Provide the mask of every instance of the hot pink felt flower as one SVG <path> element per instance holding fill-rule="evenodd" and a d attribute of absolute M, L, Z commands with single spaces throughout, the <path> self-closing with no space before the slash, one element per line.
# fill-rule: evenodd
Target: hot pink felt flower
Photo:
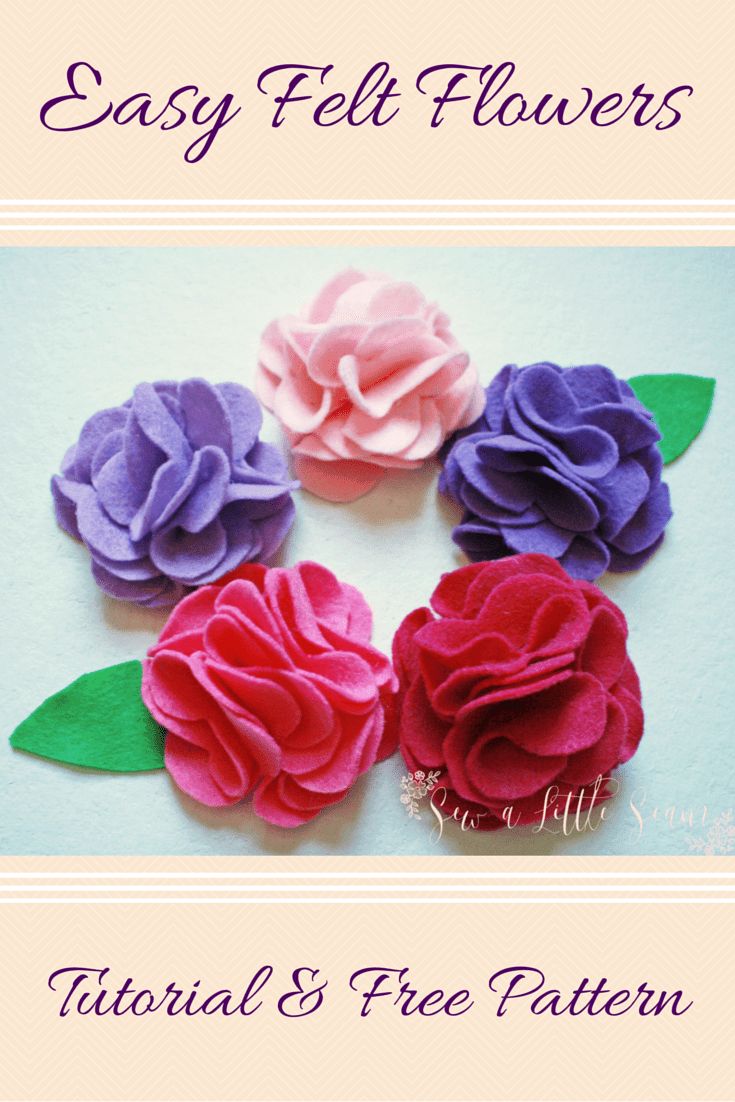
<path fill-rule="evenodd" d="M 346 269 L 325 286 L 302 315 L 279 317 L 266 328 L 261 341 L 256 389 L 261 401 L 280 419 L 294 452 L 296 471 L 303 485 L 317 495 L 336 501 L 350 501 L 371 489 L 388 469 L 417 467 L 437 452 L 447 435 L 477 419 L 485 404 L 474 366 L 449 329 L 449 318 L 413 285 Z"/>
<path fill-rule="evenodd" d="M 431 598 L 431 608 L 416 609 L 405 618 L 394 638 L 394 661 L 400 681 L 400 745 L 410 770 L 440 770 L 439 785 L 447 791 L 442 803 L 445 814 L 469 812 L 482 830 L 502 827 L 504 809 L 512 807 L 512 823 L 531 823 L 540 817 L 548 788 L 556 787 L 559 800 L 589 796 L 588 786 L 634 755 L 643 731 L 640 684 L 626 649 L 627 627 L 623 612 L 593 584 L 572 579 L 553 558 L 539 554 L 523 554 L 496 561 L 476 563 L 444 575 Z M 596 798 L 610 794 L 605 784 Z"/>
<path fill-rule="evenodd" d="M 254 812 L 267 821 L 285 827 L 299 826 L 345 796 L 358 777 L 396 748 L 395 724 L 387 721 L 398 685 L 389 659 L 371 645 L 372 613 L 359 591 L 316 563 L 304 562 L 290 568 L 267 568 L 258 564 L 243 565 L 216 584 L 201 588 L 178 603 L 144 664 L 142 694 L 148 709 L 166 730 L 165 763 L 177 785 L 199 802 L 212 806 L 230 805 L 254 792 Z"/>

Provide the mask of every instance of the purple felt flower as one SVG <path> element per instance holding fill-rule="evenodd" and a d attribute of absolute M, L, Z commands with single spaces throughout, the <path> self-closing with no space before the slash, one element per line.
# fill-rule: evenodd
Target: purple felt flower
<path fill-rule="evenodd" d="M 452 437 L 444 448 L 440 489 L 458 501 L 465 509 L 461 523 L 454 529 L 453 539 L 474 562 L 517 553 L 538 552 L 554 557 L 574 577 L 593 580 L 606 570 L 625 571 L 639 567 L 662 542 L 664 528 L 671 516 L 668 486 L 661 481 L 662 459 L 657 443 L 661 436 L 649 411 L 638 401 L 629 385 L 600 364 L 565 368 L 543 362 L 522 368 L 506 365 L 486 389 L 486 409 L 476 422 Z"/>
<path fill-rule="evenodd" d="M 212 384 L 196 377 L 182 382 L 141 383 L 124 405 L 96 412 L 83 426 L 78 440 L 64 456 L 60 473 L 51 480 L 57 521 L 64 530 L 84 542 L 92 555 L 92 572 L 99 586 L 110 596 L 152 607 L 173 605 L 190 588 L 210 583 L 245 561 L 266 559 L 279 547 L 290 527 L 295 513 L 291 492 L 299 484 L 289 479 L 285 461 L 277 447 L 257 439 L 262 423 L 262 409 L 251 391 L 235 383 Z"/>

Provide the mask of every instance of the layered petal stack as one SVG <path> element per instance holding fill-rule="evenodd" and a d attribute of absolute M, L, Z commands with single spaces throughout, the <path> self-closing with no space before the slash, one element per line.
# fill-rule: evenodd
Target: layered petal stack
<path fill-rule="evenodd" d="M 475 420 L 483 409 L 484 397 L 474 366 L 449 329 L 449 319 L 413 285 L 347 270 L 329 282 L 302 316 L 282 316 L 267 327 L 261 341 L 256 391 L 263 402 L 280 420 L 294 452 L 296 472 L 306 489 L 333 501 L 349 501 L 372 489 L 388 469 L 416 468 L 436 452 L 452 431 Z"/>
<path fill-rule="evenodd" d="M 94 414 L 83 426 L 78 442 L 69 450 L 51 484 L 58 524 L 73 536 L 83 541 L 92 555 L 92 572 L 99 586 L 110 596 L 148 606 L 167 606 L 175 603 L 188 589 L 211 582 L 245 561 L 267 558 L 279 547 L 292 523 L 295 512 L 291 493 L 299 484 L 290 480 L 284 458 L 276 447 L 258 439 L 263 413 L 253 393 L 236 383 L 211 384 L 200 378 L 177 382 L 140 383 L 129 402 Z"/>
<path fill-rule="evenodd" d="M 662 457 L 657 443 L 661 437 L 651 414 L 636 398 L 630 386 L 601 365 L 564 368 L 542 362 L 526 367 L 506 366 L 487 388 L 484 412 L 473 425 L 455 435 L 445 446 L 440 489 L 458 501 L 466 510 L 452 537 L 473 561 L 492 559 L 518 552 L 542 552 L 555 558 L 574 576 L 592 581 L 606 570 L 625 571 L 641 566 L 660 544 L 671 513 L 668 486 L 661 481 Z"/>
<path fill-rule="evenodd" d="M 164 761 L 177 785 L 197 801 L 214 807 L 237 803 L 253 791 L 253 810 L 266 821 L 286 828 L 301 825 L 343 798 L 359 776 L 396 749 L 395 725 L 391 720 L 397 684 L 389 659 L 371 645 L 372 615 L 361 593 L 316 563 L 304 562 L 288 569 L 245 564 L 218 584 L 204 587 L 180 601 L 144 664 L 142 695 L 150 711 L 167 732 Z"/>
<path fill-rule="evenodd" d="M 590 799 L 598 776 L 603 779 L 596 799 L 605 798 L 610 771 L 633 756 L 643 732 L 640 685 L 626 648 L 627 628 L 623 613 L 595 585 L 572 579 L 552 557 L 529 554 L 466 566 L 443 576 L 431 598 L 431 606 L 413 610 L 402 623 L 394 639 L 394 662 L 400 685 L 398 707 L 400 748 L 411 772 L 439 770 L 443 814 L 470 814 L 480 829 L 496 829 L 505 823 L 533 823 L 541 817 L 550 787 L 556 788 L 556 804 L 570 798 Z"/>

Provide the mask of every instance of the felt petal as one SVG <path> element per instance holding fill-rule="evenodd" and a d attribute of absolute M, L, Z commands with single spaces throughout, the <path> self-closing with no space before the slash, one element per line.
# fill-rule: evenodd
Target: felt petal
<path fill-rule="evenodd" d="M 592 614 L 590 630 L 580 652 L 578 662 L 579 668 L 595 676 L 605 688 L 609 688 L 615 684 L 620 677 L 627 660 L 626 644 L 627 632 L 624 620 L 612 609 L 602 606 L 595 609 Z"/>
<path fill-rule="evenodd" d="M 372 617 L 370 609 L 361 593 L 353 587 L 340 582 L 332 572 L 322 565 L 312 562 L 298 563 L 294 570 L 303 586 L 303 592 L 309 603 L 315 618 L 321 624 L 327 625 L 337 632 L 345 632 L 358 623 L 358 637 L 368 641 L 371 633 Z"/>
<path fill-rule="evenodd" d="M 483 522 L 474 522 L 470 519 L 455 527 L 452 533 L 452 539 L 464 552 L 472 562 L 478 562 L 497 559 L 513 553 L 498 530 Z"/>
<path fill-rule="evenodd" d="M 99 471 L 93 481 L 98 497 L 99 503 L 111 519 L 120 525 L 128 525 L 140 507 L 146 492 L 131 482 L 124 453 L 118 451 L 109 458 Z"/>
<path fill-rule="evenodd" d="M 538 674 L 533 666 L 529 666 L 527 661 L 519 660 L 515 667 L 511 667 L 508 675 L 502 672 L 494 672 L 485 665 L 469 666 L 454 672 L 432 693 L 431 705 L 441 717 L 458 721 L 463 720 L 474 713 L 502 703 L 532 696 L 568 678 L 570 674 L 569 670 L 562 669 L 546 674 Z"/>
<path fill-rule="evenodd" d="M 640 552 L 629 554 L 620 551 L 614 546 L 610 545 L 610 559 L 609 568 L 611 572 L 625 572 L 639 569 L 644 564 L 662 544 L 664 537 L 663 532 L 651 545 Z"/>
<path fill-rule="evenodd" d="M 402 737 L 408 750 L 427 767 L 434 768 L 443 764 L 444 760 L 443 742 L 451 727 L 451 722 L 439 716 L 430 703 L 422 680 L 418 678 L 410 684 L 402 706 L 401 725 Z"/>
<path fill-rule="evenodd" d="M 240 791 L 226 793 L 214 777 L 210 768 L 210 756 L 206 749 L 169 731 L 166 741 L 165 758 L 166 768 L 178 787 L 198 802 L 211 807 L 222 807 L 235 803 L 246 795 L 249 786 L 246 782 L 241 785 Z"/>
<path fill-rule="evenodd" d="M 243 751 L 236 730 L 214 714 L 209 720 L 192 722 L 169 721 L 165 750 L 166 768 L 179 788 L 198 802 L 212 807 L 227 806 L 241 801 L 260 779 L 256 764 Z"/>
<path fill-rule="evenodd" d="M 54 511 L 57 522 L 61 528 L 74 538 L 81 540 L 76 518 L 76 503 L 77 495 L 74 489 L 78 484 L 74 483 L 68 479 L 56 475 L 51 478 L 51 488 L 54 505 Z"/>
<path fill-rule="evenodd" d="M 451 617 L 457 615 L 462 615 L 468 607 L 467 597 L 473 581 L 486 574 L 485 567 L 481 564 L 471 564 L 443 574 L 432 594 L 430 600 L 433 609 L 441 616 Z M 493 576 L 498 578 L 497 584 L 502 581 L 505 574 L 499 575 L 493 571 Z M 481 602 L 471 611 L 475 611 L 481 606 Z"/>
<path fill-rule="evenodd" d="M 565 379 L 578 404 L 583 407 L 595 406 L 605 403 L 618 403 L 621 398 L 621 387 L 619 381 L 610 369 L 599 364 L 570 367 L 565 372 Z"/>
<path fill-rule="evenodd" d="M 611 771 L 624 760 L 623 756 L 628 724 L 625 711 L 619 702 L 613 698 L 608 698 L 605 728 L 603 735 L 595 744 L 571 756 L 560 779 L 562 783 L 587 786 L 593 784 L 600 775 L 604 779 Z"/>
<path fill-rule="evenodd" d="M 349 268 L 339 273 L 328 282 L 316 296 L 306 312 L 307 319 L 311 322 L 324 322 L 328 320 L 341 296 L 353 286 L 365 280 L 365 276 L 357 270 Z"/>
<path fill-rule="evenodd" d="M 297 452 L 294 457 L 294 465 L 295 471 L 303 487 L 318 496 L 334 502 L 347 502 L 355 500 L 370 491 L 384 476 L 385 470 L 378 465 L 364 462 L 335 460 L 331 462 L 325 462 L 301 456 Z"/>
<path fill-rule="evenodd" d="M 229 722 L 207 691 L 195 678 L 190 662 L 171 652 L 165 652 L 146 663 L 143 681 L 143 694 L 147 706 L 169 731 L 166 741 L 166 766 L 179 787 L 200 802 L 213 806 L 224 806 L 242 799 L 262 775 L 260 765 L 252 752 L 253 738 L 268 741 L 266 735 L 253 724 L 235 717 Z M 271 770 L 278 772 L 278 750 L 270 740 Z"/>
<path fill-rule="evenodd" d="M 574 534 L 568 530 L 562 529 L 548 521 L 535 524 L 527 526 L 519 526 L 499 525 L 500 532 L 506 544 L 518 553 L 532 552 L 546 554 L 557 559 L 564 555 L 574 538 Z"/>
<path fill-rule="evenodd" d="M 291 433 L 298 435 L 310 433 L 319 427 L 328 415 L 333 405 L 332 392 L 322 388 L 304 372 L 285 377 L 276 389 L 273 404 L 273 411 Z"/>
<path fill-rule="evenodd" d="M 130 561 L 144 557 L 147 551 L 140 543 L 132 540 L 126 527 L 115 523 L 101 508 L 97 494 L 89 487 L 87 492 L 78 499 L 76 518 L 81 538 L 93 551 L 98 551 L 107 559 L 123 561 Z"/>
<path fill-rule="evenodd" d="M 394 636 L 392 648 L 394 666 L 401 682 L 406 686 L 419 675 L 420 670 L 418 649 L 414 644 L 414 637 L 419 629 L 432 620 L 431 611 L 427 608 L 418 608 L 404 618 Z"/>
<path fill-rule="evenodd" d="M 595 677 L 586 673 L 576 673 L 534 695 L 532 708 L 513 702 L 492 707 L 483 714 L 484 729 L 512 742 L 530 753 L 541 755 L 569 755 L 594 745 L 604 733 L 608 699 L 603 687 Z"/>
<path fill-rule="evenodd" d="M 612 693 L 614 698 L 621 706 L 625 714 L 626 724 L 624 736 L 620 743 L 618 760 L 617 764 L 623 764 L 631 758 L 637 749 L 644 731 L 644 716 L 640 700 L 640 690 L 634 692 L 624 688 L 620 683 L 613 687 Z"/>
<path fill-rule="evenodd" d="M 569 573 L 572 577 L 589 580 L 594 580 L 607 569 L 610 559 L 610 551 L 603 541 L 591 535 L 579 535 L 574 537 L 567 550 L 560 557 L 560 563 Z"/>
<path fill-rule="evenodd" d="M 134 416 L 128 416 L 123 431 L 123 446 L 130 479 L 134 484 L 142 486 L 150 486 L 158 468 L 167 461 L 166 453 L 147 437 Z M 181 456 L 172 461 L 177 465 L 185 465 L 185 459 Z"/>
<path fill-rule="evenodd" d="M 100 410 L 86 421 L 81 431 L 74 453 L 74 466 L 73 473 L 76 480 L 80 482 L 89 482 L 91 478 L 91 469 L 95 453 L 102 442 L 109 434 L 124 427 L 128 414 L 121 407 Z"/>
<path fill-rule="evenodd" d="M 628 457 L 617 466 L 614 472 L 599 485 L 605 506 L 603 520 L 600 528 L 600 534 L 607 540 L 611 540 L 632 518 L 645 499 L 651 487 L 651 482 L 643 466 L 634 457 Z"/>
<path fill-rule="evenodd" d="M 672 515 L 668 485 L 661 482 L 639 508 L 632 519 L 615 536 L 613 542 L 616 549 L 626 554 L 636 554 L 646 549 L 659 537 Z"/>
<path fill-rule="evenodd" d="M 263 421 L 262 409 L 253 392 L 236 383 L 221 383 L 216 385 L 216 389 L 222 397 L 227 408 L 232 440 L 232 458 L 236 460 L 247 455 L 256 444 Z"/>
<path fill-rule="evenodd" d="M 185 421 L 187 440 L 193 449 L 205 449 L 208 444 L 220 449 L 228 459 L 233 453 L 233 438 L 228 406 L 224 395 L 215 387 L 200 378 L 192 378 L 181 383 L 178 389 L 178 399 Z"/>
<path fill-rule="evenodd" d="M 132 413 L 138 426 L 147 439 L 169 458 L 183 461 L 189 458 L 191 451 L 183 431 L 152 384 L 142 382 L 134 390 L 132 402 Z"/>
<path fill-rule="evenodd" d="M 599 427 L 615 439 L 621 459 L 645 447 L 653 445 L 660 439 L 660 434 L 650 414 L 638 403 L 631 404 L 603 405 L 585 410 L 585 423 Z"/>
<path fill-rule="evenodd" d="M 526 478 L 496 470 L 482 460 L 482 452 L 473 446 L 473 437 L 458 443 L 452 454 L 462 473 L 477 494 L 488 501 L 501 506 L 508 511 L 521 513 L 534 503 L 535 497 L 534 487 L 531 481 Z M 481 513 L 480 509 L 471 502 L 467 502 L 472 508 Z"/>
<path fill-rule="evenodd" d="M 197 590 L 186 597 L 174 608 L 160 634 L 158 643 L 148 650 L 149 655 L 154 654 L 168 642 L 173 640 L 181 635 L 193 632 L 199 633 L 201 638 L 206 624 L 213 614 L 218 593 L 213 587 L 206 587 Z"/>
<path fill-rule="evenodd" d="M 196 584 L 198 579 L 216 570 L 223 560 L 227 549 L 227 540 L 225 530 L 220 520 L 216 519 L 201 531 L 196 533 L 188 532 L 182 528 L 176 527 L 157 532 L 153 535 L 150 545 L 150 557 L 159 570 L 173 578 L 186 584 Z"/>
<path fill-rule="evenodd" d="M 473 739 L 468 743 L 468 734 L 458 725 L 450 733 L 445 741 L 445 755 L 450 781 L 460 794 L 470 799 L 485 799 L 510 802 L 515 799 L 534 794 L 548 785 L 561 773 L 567 761 L 566 755 L 550 755 L 540 756 L 526 751 L 502 737 L 481 740 L 473 746 Z"/>
<path fill-rule="evenodd" d="M 293 501 L 289 496 L 271 513 L 262 519 L 258 525 L 258 535 L 260 542 L 259 557 L 269 560 L 281 545 L 293 524 L 295 516 L 295 506 Z M 228 533 L 228 540 L 232 546 L 233 541 L 228 511 L 223 511 L 223 522 Z"/>
<path fill-rule="evenodd" d="M 185 500 L 173 516 L 173 523 L 191 533 L 198 533 L 208 526 L 219 514 L 225 502 L 230 476 L 230 466 L 227 456 L 220 446 L 206 445 L 197 452 L 199 460 L 196 476 L 196 481 Z"/>
<path fill-rule="evenodd" d="M 413 444 L 421 429 L 420 403 L 418 397 L 412 395 L 405 399 L 382 420 L 378 420 L 358 410 L 353 410 L 345 426 L 345 434 L 356 442 L 366 452 L 381 455 L 390 455 L 402 452 Z"/>
<path fill-rule="evenodd" d="M 121 568 L 116 564 L 114 569 L 93 558 L 91 566 L 92 575 L 100 589 L 109 596 L 118 600 L 131 601 L 144 607 L 155 608 L 163 608 L 172 606 L 185 592 L 185 588 L 160 574 L 147 579 L 130 580 L 117 571 Z"/>
<path fill-rule="evenodd" d="M 487 435 L 476 433 L 471 440 L 477 451 L 481 462 L 490 465 L 494 470 L 510 472 L 521 472 L 547 466 L 549 462 L 549 453 L 542 440 L 536 441 L 504 432 L 497 435 L 493 434 Z"/>
<path fill-rule="evenodd" d="M 382 727 L 382 712 L 374 710 L 364 716 L 340 716 L 341 735 L 335 741 L 334 748 L 329 760 L 307 773 L 299 774 L 298 783 L 310 792 L 327 794 L 345 791 L 352 786 L 364 770 L 374 764 Z"/>
<path fill-rule="evenodd" d="M 137 541 L 144 539 L 155 529 L 162 527 L 174 513 L 180 501 L 184 500 L 198 473 L 199 458 L 195 456 L 194 463 L 189 467 L 182 461 L 173 459 L 165 461 L 156 470 L 146 496 L 138 511 L 129 521 L 130 536 Z"/>
<path fill-rule="evenodd" d="M 599 510 L 592 496 L 581 486 L 559 472 L 548 467 L 528 475 L 528 480 L 533 492 L 533 500 L 552 524 L 565 529 L 577 532 L 589 531 L 595 528 L 600 518 Z"/>
<path fill-rule="evenodd" d="M 95 485 L 100 472 L 110 458 L 124 449 L 124 431 L 116 428 L 102 439 L 96 449 L 92 460 L 90 473 L 92 485 Z M 62 471 L 65 465 L 62 461 Z M 70 450 L 75 452 L 75 448 Z"/>
<path fill-rule="evenodd" d="M 267 630 L 247 621 L 243 615 L 238 615 L 236 610 L 230 613 L 226 609 L 222 609 L 207 623 L 204 633 L 204 642 L 206 651 L 219 662 L 238 668 L 260 667 L 293 668 L 293 664 L 286 653 L 279 639 L 270 635 Z"/>
<path fill-rule="evenodd" d="M 255 792 L 253 806 L 256 813 L 266 821 L 276 826 L 289 828 L 300 826 L 316 817 L 321 811 L 344 798 L 346 792 L 330 793 L 309 793 L 300 786 L 287 775 L 282 774 L 275 779 L 263 782 Z"/>
<path fill-rule="evenodd" d="M 267 479 L 282 483 L 285 487 L 296 488 L 297 484 L 291 481 L 288 475 L 288 468 L 283 454 L 279 448 L 272 444 L 257 440 L 247 454 L 245 460 L 238 462 L 234 469 L 236 481 L 261 482 Z"/>
<path fill-rule="evenodd" d="M 340 363 L 343 357 L 352 355 L 365 331 L 363 324 L 349 322 L 331 326 L 319 332 L 311 346 L 306 366 L 309 381 L 313 384 L 332 389 L 340 387 L 342 383 L 339 373 Z M 296 382 L 295 375 L 292 380 Z"/>

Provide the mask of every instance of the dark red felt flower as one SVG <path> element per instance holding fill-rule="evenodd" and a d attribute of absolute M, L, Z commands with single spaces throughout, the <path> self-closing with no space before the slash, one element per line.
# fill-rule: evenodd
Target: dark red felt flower
<path fill-rule="evenodd" d="M 481 813 L 480 828 L 493 829 L 503 825 L 503 809 L 513 807 L 513 823 L 538 820 L 549 786 L 557 786 L 560 800 L 573 795 L 633 756 L 643 732 L 640 685 L 626 649 L 627 627 L 623 612 L 593 584 L 572 579 L 554 559 L 540 554 L 523 554 L 500 560 L 473 564 L 444 575 L 431 598 L 431 608 L 417 608 L 404 619 L 394 638 L 394 661 L 400 682 L 400 745 L 409 769 L 441 770 L 440 785 L 445 786 L 444 813 L 457 809 Z"/>

